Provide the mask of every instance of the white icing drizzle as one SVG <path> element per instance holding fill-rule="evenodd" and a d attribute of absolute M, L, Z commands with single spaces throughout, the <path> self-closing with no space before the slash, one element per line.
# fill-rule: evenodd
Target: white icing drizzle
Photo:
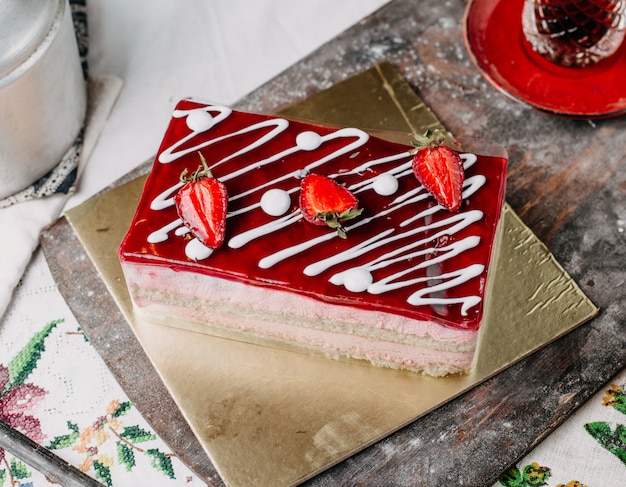
<path fill-rule="evenodd" d="M 179 147 L 200 133 L 206 131 L 225 119 L 233 112 L 229 107 L 221 106 L 207 106 L 207 107 L 185 110 L 176 109 L 173 113 L 173 118 L 179 118 L 186 117 L 197 111 L 203 111 L 209 115 L 210 124 L 206 120 L 202 127 L 196 127 L 196 129 L 200 128 L 205 130 L 194 130 L 193 123 L 186 123 L 192 132 L 161 153 L 158 158 L 158 161 L 165 164 L 177 159 L 186 153 L 203 148 L 199 146 L 195 147 L 190 150 L 177 153 L 174 153 L 175 149 Z M 217 112 L 217 116 L 212 116 L 210 112 Z"/>
<path fill-rule="evenodd" d="M 418 280 L 414 280 L 415 283 L 426 282 L 434 279 L 443 280 L 443 282 L 417 290 L 407 299 L 408 303 L 415 306 L 428 305 L 438 305 L 461 304 L 461 315 L 467 315 L 469 309 L 481 302 L 480 296 L 471 296 L 444 298 L 424 298 L 424 296 L 432 294 L 450 289 L 482 274 L 484 270 L 484 266 L 480 264 L 474 264 L 460 270 L 442 274 L 435 277 L 425 277 Z"/>
<path fill-rule="evenodd" d="M 289 192 L 278 188 L 272 188 L 263 194 L 260 201 L 261 209 L 267 214 L 271 216 L 282 216 L 288 211 L 291 206 L 291 198 Z"/>
<path fill-rule="evenodd" d="M 433 223 L 430 217 L 443 209 L 436 204 L 403 221 L 398 228 L 388 229 L 365 241 L 358 243 L 349 249 L 305 266 L 304 275 L 316 276 L 327 270 L 368 254 L 393 242 L 404 240 L 406 244 L 371 260 L 335 273 L 330 279 L 331 283 L 344 286 L 351 292 L 385 293 L 397 289 L 429 283 L 411 294 L 406 301 L 415 306 L 430 305 L 461 304 L 461 311 L 464 315 L 481 300 L 479 296 L 437 297 L 431 295 L 455 287 L 482 274 L 485 266 L 476 264 L 448 273 L 409 278 L 410 274 L 421 269 L 436 269 L 441 263 L 477 246 L 480 241 L 479 236 L 470 236 L 443 246 L 420 248 L 434 240 L 452 235 L 482 220 L 484 214 L 477 209 L 458 213 Z M 337 139 L 345 139 L 345 143 L 330 154 L 309 162 L 305 166 L 278 176 L 272 180 L 242 193 L 228 196 L 231 202 L 259 192 L 263 192 L 256 202 L 228 213 L 229 218 L 260 209 L 277 219 L 231 237 L 226 245 L 236 250 L 256 239 L 276 232 L 300 220 L 301 216 L 299 209 L 285 215 L 291 205 L 290 195 L 299 191 L 299 180 L 309 172 L 345 154 L 356 156 L 357 150 L 367 142 L 369 135 L 359 129 L 345 128 L 324 135 L 308 130 L 297 134 L 293 146 L 260 160 L 254 161 L 219 178 L 224 182 L 240 177 L 251 171 L 282 160 L 300 151 L 313 152 L 325 143 Z M 278 137 L 290 125 L 287 120 L 278 118 L 261 121 L 227 134 L 209 139 L 185 149 L 179 148 L 193 142 L 194 137 L 209 130 L 232 114 L 232 109 L 221 106 L 205 106 L 188 110 L 175 110 L 173 116 L 177 118 L 186 117 L 186 123 L 191 132 L 164 150 L 159 157 L 159 162 L 167 164 L 185 155 L 225 140 L 261 130 L 263 134 L 244 147 L 211 165 L 211 169 L 256 149 Z M 348 188 L 356 194 L 371 190 L 383 196 L 391 196 L 397 192 L 399 179 L 409 176 L 413 178 L 412 159 L 406 150 L 386 157 L 370 160 L 353 169 L 330 176 L 361 175 L 361 180 Z M 347 231 L 370 223 L 408 205 L 412 205 L 431 196 L 418 183 L 415 188 L 399 195 L 377 214 L 358 219 L 345 227 Z M 258 264 L 261 269 L 268 269 L 280 262 L 300 254 L 337 236 L 336 232 L 329 232 L 317 237 L 261 257 Z M 186 235 L 190 231 L 179 218 L 148 235 L 148 243 L 164 242 L 172 231 L 178 236 Z M 151 202 L 150 209 L 158 211 L 174 206 L 174 194 L 184 184 L 179 182 L 161 193 Z M 197 261 L 208 258 L 214 250 L 205 246 L 194 237 L 184 245 L 187 258 Z M 468 198 L 486 184 L 484 175 L 476 175 L 465 179 L 462 198 Z M 402 270 L 374 281 L 374 272 L 399 262 L 416 262 Z M 462 154 L 464 169 L 469 168 L 478 160 L 475 154 Z M 398 161 L 397 165 L 380 174 L 373 167 Z M 296 184 L 286 189 L 276 189 L 277 185 L 292 178 Z M 415 222 L 420 220 L 426 223 L 415 227 Z M 399 229 L 408 226 L 413 227 L 405 231 Z"/>
<path fill-rule="evenodd" d="M 405 163 L 398 166 L 387 172 L 395 175 L 399 172 L 411 167 L 412 163 L 412 159 L 410 156 L 407 160 L 407 151 L 400 153 L 369 161 L 349 171 L 342 173 L 342 175 L 362 174 L 377 166 L 402 159 L 405 159 Z M 372 182 L 373 179 L 367 180 Z"/>
<path fill-rule="evenodd" d="M 177 190 L 181 188 L 184 184 L 183 182 L 180 182 L 175 185 L 169 188 L 160 194 L 151 202 L 150 207 L 153 210 L 162 210 L 175 205 L 174 198 L 173 196 Z"/>
<path fill-rule="evenodd" d="M 357 138 L 353 141 L 329 154 L 308 164 L 302 169 L 298 169 L 285 174 L 247 191 L 231 197 L 230 200 L 233 201 L 273 186 L 283 181 L 290 179 L 297 179 L 304 172 L 305 174 L 322 165 L 365 144 L 369 138 L 368 134 L 359 129 L 345 128 L 324 136 L 320 136 L 322 143 L 339 138 Z M 221 179 L 225 181 L 260 167 L 274 161 L 279 160 L 300 150 L 300 147 L 296 145 L 268 159 L 251 164 Z M 289 190 L 290 193 L 299 189 L 298 185 Z"/>
<path fill-rule="evenodd" d="M 386 260 L 412 249 L 423 245 L 444 235 L 449 235 L 457 232 L 482 219 L 483 213 L 479 210 L 473 210 L 466 212 L 453 215 L 448 218 L 428 224 L 385 238 L 379 238 L 382 234 L 376 236 L 374 241 L 366 245 L 361 244 L 317 262 L 309 265 L 304 269 L 305 275 L 312 276 L 318 275 L 331 267 L 355 258 L 396 241 L 417 235 L 438 228 L 444 227 L 444 229 L 433 235 L 429 235 L 423 239 L 413 240 L 405 246 L 383 255 L 374 261 Z"/>
<path fill-rule="evenodd" d="M 260 200 L 257 202 L 252 204 L 233 211 L 229 211 L 227 215 L 229 218 L 243 214 L 258 208 L 262 208 L 262 201 Z M 299 191 L 299 186 L 294 187 L 289 189 L 284 191 L 288 196 Z M 281 216 L 280 214 L 275 216 Z M 231 200 L 232 202 L 232 197 Z"/>
<path fill-rule="evenodd" d="M 462 197 L 465 199 L 469 198 L 472 195 L 481 187 L 486 183 L 486 178 L 482 175 L 476 175 L 465 179 L 463 187 Z M 410 218 L 400 223 L 400 227 L 404 227 L 424 217 L 427 212 L 421 212 Z M 443 208 L 438 205 L 428 210 L 431 215 L 435 211 L 443 210 Z"/>
<path fill-rule="evenodd" d="M 245 153 L 249 152 L 262 145 L 266 142 L 272 139 L 279 133 L 285 130 L 288 126 L 288 122 L 283 119 L 271 119 L 254 124 L 235 132 L 208 140 L 186 149 L 176 151 L 177 148 L 194 138 L 201 132 L 193 131 L 182 139 L 166 149 L 159 155 L 158 161 L 165 164 L 176 160 L 185 155 L 199 150 L 226 139 L 235 137 L 264 128 L 273 126 L 274 128 L 254 142 L 225 158 L 211 165 L 212 169 L 227 161 Z M 214 125 L 227 116 L 221 116 L 224 114 L 220 112 L 220 117 L 214 117 Z"/>
<path fill-rule="evenodd" d="M 284 249 L 261 259 L 258 265 L 262 268 L 269 268 L 282 261 L 298 254 L 335 237 L 337 233 L 329 232 L 328 234 L 306 241 L 301 244 Z M 423 195 L 404 201 L 400 204 L 391 204 L 389 208 L 375 215 L 361 219 L 352 224 L 345 226 L 346 231 L 365 225 L 377 218 L 382 218 L 405 205 L 414 203 L 416 201 L 427 198 L 430 196 L 420 187 L 417 192 L 423 192 Z M 245 235 L 249 241 L 262 235 L 266 235 L 275 230 L 268 224 L 257 229 L 253 229 L 237 236 L 243 241 L 237 245 L 242 246 L 248 242 L 243 242 Z M 440 206 L 435 206 L 421 213 L 423 216 L 441 210 Z M 314 267 L 308 265 L 304 271 L 305 275 L 314 276 L 320 272 L 310 273 Z M 378 237 L 394 231 L 391 229 L 378 235 Z M 354 250 L 362 247 L 363 243 L 352 248 Z M 288 223 L 298 221 L 297 217 Z M 288 225 L 284 224 L 281 228 Z"/>
<path fill-rule="evenodd" d="M 147 242 L 154 244 L 163 242 L 169 239 L 169 233 L 173 231 L 176 236 L 183 236 L 190 233 L 190 229 L 184 225 L 182 219 L 178 218 L 170 223 L 148 235 Z M 190 259 L 196 261 L 204 260 L 212 254 L 213 250 L 203 244 L 196 238 L 193 238 L 187 242 L 185 249 L 185 255 Z M 151 205 L 152 209 L 160 210 L 168 207 L 172 205 Z M 165 195 L 166 191 L 159 196 Z"/>
<path fill-rule="evenodd" d="M 296 138 L 296 145 L 302 150 L 308 151 L 312 151 L 318 148 L 322 144 L 323 140 L 318 134 L 312 131 L 306 131 L 299 134 Z"/>
<path fill-rule="evenodd" d="M 188 241 L 185 247 L 185 253 L 188 258 L 195 261 L 203 260 L 209 257 L 213 253 L 213 249 L 206 246 L 202 243 L 196 238 L 192 238 L 192 239 Z"/>
<path fill-rule="evenodd" d="M 313 247 L 319 244 L 335 238 L 338 234 L 335 232 L 329 232 L 316 238 L 306 241 L 294 246 L 286 248 L 280 251 L 265 257 L 259 261 L 259 267 L 265 269 L 271 268 L 273 266 L 277 263 L 290 257 L 292 257 Z M 299 211 L 298 213 L 298 219 L 299 217 Z"/>
<path fill-rule="evenodd" d="M 208 131 L 212 127 L 214 123 L 214 118 L 205 110 L 201 109 L 197 109 L 191 111 L 186 118 L 186 124 L 192 131 L 197 132 L 201 132 Z"/>
<path fill-rule="evenodd" d="M 240 248 L 251 241 L 262 236 L 267 235 L 288 226 L 301 218 L 299 210 L 297 210 L 290 214 L 245 232 L 232 237 L 228 242 L 228 246 L 233 249 Z"/>
<path fill-rule="evenodd" d="M 384 173 L 377 176 L 372 184 L 372 189 L 378 194 L 382 196 L 388 196 L 392 195 L 396 193 L 399 187 L 398 179 L 390 173 Z"/>
<path fill-rule="evenodd" d="M 376 259 L 366 264 L 362 264 L 359 268 L 372 272 L 378 269 L 383 269 L 389 265 L 414 257 L 422 257 L 431 254 L 438 254 L 436 257 L 423 261 L 416 265 L 405 270 L 389 276 L 380 280 L 375 284 L 372 283 L 368 290 L 373 294 L 379 294 L 387 290 L 396 289 L 407 286 L 403 283 L 396 283 L 393 285 L 388 285 L 388 283 L 397 279 L 416 270 L 436 265 L 478 245 L 481 239 L 476 236 L 470 236 L 462 240 L 443 247 L 436 248 L 432 247 L 428 248 L 397 258 L 384 260 L 385 258 Z M 337 273 L 330 278 L 330 282 L 336 285 L 345 285 L 347 273 L 351 272 L 354 268 Z"/>
<path fill-rule="evenodd" d="M 357 267 L 345 271 L 343 284 L 345 285 L 346 289 L 352 292 L 365 292 L 373 282 L 373 277 L 370 271 L 362 267 Z"/>
<path fill-rule="evenodd" d="M 415 247 L 414 245 L 406 246 L 402 249 L 396 252 L 387 254 L 371 261 L 368 267 L 371 271 L 384 268 L 389 265 L 405 260 L 430 254 L 438 254 L 437 256 L 428 260 L 422 262 L 411 269 L 407 269 L 407 273 L 414 269 L 419 269 L 438 264 L 476 246 L 480 243 L 480 237 L 476 236 L 470 236 L 458 241 L 453 242 L 449 245 L 438 247 L 431 247 L 395 258 L 392 257 L 399 255 L 401 250 L 410 250 Z M 436 234 L 435 238 L 439 238 L 448 235 L 448 231 L 444 230 Z"/>
<path fill-rule="evenodd" d="M 387 177 L 392 176 L 397 180 L 408 175 L 413 175 L 412 162 L 412 157 L 407 158 L 406 151 L 398 154 L 382 158 L 369 161 L 349 171 L 342 173 L 341 175 L 361 174 L 366 172 L 376 166 L 402 159 L 406 159 L 405 163 L 399 165 L 387 171 L 368 179 L 364 179 L 350 188 L 355 194 L 369 189 L 373 189 L 378 193 L 374 186 L 377 180 L 382 176 Z M 465 171 L 472 166 L 477 160 L 477 156 L 473 153 L 460 154 Z M 400 201 L 408 198 L 415 194 L 423 191 L 423 187 L 419 186 L 415 190 L 400 197 Z M 330 177 L 336 177 L 340 174 L 335 174 Z"/>
<path fill-rule="evenodd" d="M 367 291 L 372 294 L 381 294 L 389 291 L 412 286 L 419 283 L 447 277 L 446 275 L 436 275 L 403 280 L 397 280 L 416 270 L 423 268 L 437 265 L 446 260 L 450 259 L 463 252 L 478 245 L 479 241 L 479 237 L 468 237 L 468 238 L 439 249 L 443 253 L 432 259 L 423 261 L 420 264 L 388 276 L 374 283 L 368 287 Z M 440 285 L 439 290 L 446 290 L 466 282 L 482 273 L 484 266 L 475 267 L 473 264 L 468 267 L 457 271 L 456 270 L 455 279 L 450 281 L 446 281 Z M 413 253 L 415 256 L 433 252 L 436 249 L 426 249 L 425 251 Z M 413 293 L 409 299 L 416 299 L 424 294 L 419 294 Z M 368 269 L 373 270 L 382 266 L 367 266 Z M 435 293 L 431 285 L 431 291 L 425 294 Z M 467 313 L 462 310 L 462 315 Z"/>
<path fill-rule="evenodd" d="M 177 219 L 161 228 L 153 232 L 146 238 L 149 243 L 160 243 L 166 241 L 168 238 L 168 234 L 172 231 L 183 225 L 182 219 L 178 218 Z"/>
<path fill-rule="evenodd" d="M 409 197 L 403 196 L 397 198 L 384 210 L 375 215 L 358 220 L 354 223 L 345 227 L 348 232 L 352 229 L 369 223 L 376 218 L 383 218 L 404 206 L 413 204 L 429 197 L 428 193 L 419 185 L 416 189 L 407 192 Z M 267 268 L 310 248 L 329 239 L 323 239 L 314 239 L 301 245 L 284 249 L 264 258 L 260 262 L 261 268 Z M 454 215 L 448 219 L 438 223 L 445 222 L 459 218 L 462 214 L 468 223 L 461 228 L 482 218 L 482 212 L 475 210 L 474 211 Z M 304 271 L 305 275 L 313 276 L 325 271 L 329 267 L 317 262 L 306 267 Z M 440 206 L 436 205 L 419 213 L 410 220 L 415 220 L 426 217 L 443 210 Z M 471 194 L 484 184 L 485 178 L 478 175 L 475 180 L 468 178 Z M 334 256 L 325 260 L 334 262 L 331 266 L 343 261 Z M 362 245 L 358 245 L 346 252 L 352 252 L 360 249 Z M 419 233 L 422 226 L 408 233 L 409 234 Z M 403 233 L 394 239 L 402 238 L 408 234 Z M 246 233 L 255 236 L 254 229 Z M 336 234 L 331 233 L 330 239 Z M 362 255 L 362 252 L 352 258 Z M 370 250 L 381 246 L 377 245 Z M 347 257 L 342 253 L 345 259 Z"/>
<path fill-rule="evenodd" d="M 465 154 L 460 154 L 460 156 L 463 162 L 463 166 L 466 171 L 469 168 L 474 165 L 474 164 L 477 160 L 477 156 L 475 154 L 471 153 L 463 153 Z"/>

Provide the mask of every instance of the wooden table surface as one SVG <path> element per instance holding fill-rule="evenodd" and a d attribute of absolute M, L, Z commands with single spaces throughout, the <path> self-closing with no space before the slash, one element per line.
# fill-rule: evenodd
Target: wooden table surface
<path fill-rule="evenodd" d="M 342 485 L 488 485 L 552 431 L 626 365 L 626 117 L 592 122 L 552 117 L 513 102 L 486 82 L 470 61 L 463 42 L 462 23 L 465 1 L 394 0 L 238 102 L 234 108 L 273 113 L 386 60 L 395 66 L 448 129 L 455 134 L 496 140 L 509 151 L 508 202 L 600 309 L 598 317 L 441 408 L 307 482 L 311 486 L 326 487 Z M 67 222 L 63 218 L 43 233 L 42 244 L 53 274 L 72 311 L 128 395 L 163 439 L 210 485 L 223 484 L 178 411 L 84 253 Z M 79 271 L 99 298 L 89 306 L 72 292 L 72 272 Z"/>

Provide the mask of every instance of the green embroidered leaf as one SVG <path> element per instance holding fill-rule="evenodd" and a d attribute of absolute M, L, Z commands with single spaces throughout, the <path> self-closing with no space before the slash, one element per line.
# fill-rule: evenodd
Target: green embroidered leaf
<path fill-rule="evenodd" d="M 613 432 L 610 426 L 607 422 L 593 422 L 584 425 L 585 430 L 600 443 L 601 446 L 619 458 L 622 463 L 626 464 L 626 426 L 624 425 L 618 424 Z"/>
<path fill-rule="evenodd" d="M 119 407 L 112 413 L 112 417 L 119 417 L 125 414 L 131 409 L 132 405 L 132 403 L 128 401 L 120 403 Z"/>
<path fill-rule="evenodd" d="M 10 461 L 10 467 L 13 477 L 17 479 L 25 479 L 31 477 L 32 475 L 25 464 L 18 460 L 13 457 Z"/>
<path fill-rule="evenodd" d="M 613 400 L 611 406 L 616 410 L 626 415 L 626 394 L 624 386 L 616 386 L 613 391 Z"/>
<path fill-rule="evenodd" d="M 3 487 L 6 479 L 7 474 L 6 470 L 2 469 L 1 471 L 0 469 L 0 487 Z"/>
<path fill-rule="evenodd" d="M 149 449 L 144 452 L 150 457 L 152 466 L 159 471 L 163 473 L 171 479 L 176 479 L 175 475 L 170 457 L 167 456 L 163 453 L 157 449 Z"/>
<path fill-rule="evenodd" d="M 121 437 L 135 443 L 147 441 L 151 440 L 156 439 L 156 435 L 155 435 L 140 428 L 138 425 L 125 427 L 124 429 L 120 434 Z"/>
<path fill-rule="evenodd" d="M 533 486 L 542 486 L 546 485 L 547 481 L 550 477 L 550 469 L 546 467 L 540 466 L 538 463 L 534 462 L 525 467 L 523 471 L 524 485 Z"/>
<path fill-rule="evenodd" d="M 512 467 L 504 474 L 503 474 L 499 480 L 500 484 L 505 487 L 522 487 L 524 481 L 521 473 L 517 467 Z"/>
<path fill-rule="evenodd" d="M 96 476 L 97 479 L 105 483 L 108 487 L 112 487 L 112 482 L 110 468 L 95 460 L 93 464 Z"/>
<path fill-rule="evenodd" d="M 134 451 L 129 446 L 122 442 L 117 441 L 117 450 L 118 460 L 121 464 L 125 466 L 126 470 L 130 472 L 136 465 L 135 456 Z"/>
<path fill-rule="evenodd" d="M 71 447 L 79 437 L 79 428 L 77 424 L 67 421 L 66 424 L 71 433 L 54 437 L 47 447 L 48 449 L 55 450 Z"/>
<path fill-rule="evenodd" d="M 70 431 L 77 433 L 79 433 L 79 428 L 77 424 L 72 422 L 68 420 L 66 423 L 67 426 Z"/>
<path fill-rule="evenodd" d="M 541 466 L 536 462 L 533 463 L 526 465 L 521 472 L 515 465 L 499 479 L 500 484 L 506 487 L 531 487 L 547 485 L 546 481 L 550 478 L 550 468 Z"/>
<path fill-rule="evenodd" d="M 9 380 L 5 386 L 5 391 L 16 385 L 22 384 L 34 369 L 42 353 L 45 349 L 44 342 L 47 337 L 56 326 L 64 321 L 62 318 L 49 323 L 39 332 L 34 335 L 26 345 L 8 364 L 9 372 Z"/>
<path fill-rule="evenodd" d="M 48 444 L 47 448 L 51 450 L 56 450 L 71 447 L 79 437 L 79 433 L 72 433 L 70 434 L 58 436 L 52 439 L 52 441 Z"/>

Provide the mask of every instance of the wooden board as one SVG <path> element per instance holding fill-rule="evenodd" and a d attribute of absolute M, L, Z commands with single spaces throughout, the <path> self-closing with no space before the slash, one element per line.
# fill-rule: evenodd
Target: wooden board
<path fill-rule="evenodd" d="M 464 2 L 445 4 L 424 0 L 417 5 L 407 1 L 392 2 L 236 104 L 238 109 L 274 112 L 387 59 L 404 75 L 444 124 L 456 134 L 491 138 L 507 147 L 511 159 L 507 200 L 601 309 L 599 317 L 443 407 L 306 483 L 314 486 L 359 485 L 487 485 L 546 436 L 626 364 L 626 293 L 623 282 L 626 265 L 624 225 L 626 182 L 626 130 L 624 118 L 593 123 L 552 118 L 513 103 L 489 86 L 474 70 L 463 47 L 461 24 Z M 175 452 L 184 452 L 182 459 L 211 485 L 223 484 L 186 425 L 66 221 L 62 219 L 45 231 L 41 241 L 55 278 L 72 311 L 132 401 Z M 73 275 L 81 273 L 81 292 L 76 291 Z"/>

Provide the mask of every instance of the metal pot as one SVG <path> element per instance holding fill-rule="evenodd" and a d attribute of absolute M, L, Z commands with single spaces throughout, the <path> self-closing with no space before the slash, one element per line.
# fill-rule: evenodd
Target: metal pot
<path fill-rule="evenodd" d="M 0 198 L 8 196 L 27 187 L 55 166 L 71 146 L 83 126 L 86 109 L 86 85 L 82 72 L 68 0 L 0 0 Z"/>

